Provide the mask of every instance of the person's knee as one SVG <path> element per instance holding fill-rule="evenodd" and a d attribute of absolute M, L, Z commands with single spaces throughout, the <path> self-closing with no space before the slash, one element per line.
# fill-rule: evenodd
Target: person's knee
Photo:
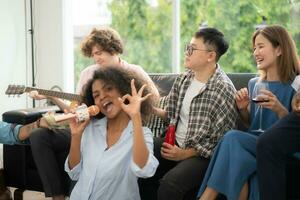
<path fill-rule="evenodd" d="M 31 133 L 29 138 L 31 145 L 40 144 L 43 142 L 41 141 L 47 141 L 48 139 L 48 135 L 49 129 L 43 128 L 36 128 L 38 129 L 34 129 Z"/>
<path fill-rule="evenodd" d="M 227 143 L 231 144 L 240 140 L 241 136 L 242 137 L 244 136 L 240 134 L 242 133 L 237 132 L 233 130 L 231 130 L 227 132 L 224 136 L 222 140 L 223 145 L 224 144 Z"/>
<path fill-rule="evenodd" d="M 172 196 L 176 195 L 177 196 L 181 193 L 183 193 L 182 188 L 179 187 L 176 183 L 169 179 L 162 179 L 160 182 L 160 184 L 157 192 L 158 196 L 159 197 L 163 197 Z"/>
<path fill-rule="evenodd" d="M 158 190 L 158 194 L 162 194 L 161 195 L 168 193 L 168 194 L 172 193 L 184 193 L 184 186 L 179 185 L 182 183 L 175 171 L 170 170 L 160 181 L 159 189 Z"/>

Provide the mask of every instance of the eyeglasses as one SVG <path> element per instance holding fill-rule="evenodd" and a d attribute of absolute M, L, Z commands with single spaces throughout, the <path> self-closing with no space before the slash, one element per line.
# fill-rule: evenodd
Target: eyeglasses
<path fill-rule="evenodd" d="M 211 52 L 213 50 L 203 49 L 198 49 L 193 47 L 191 43 L 190 45 L 189 43 L 185 45 L 185 52 L 187 56 L 190 56 L 194 53 L 192 52 L 196 50 L 203 51 Z"/>

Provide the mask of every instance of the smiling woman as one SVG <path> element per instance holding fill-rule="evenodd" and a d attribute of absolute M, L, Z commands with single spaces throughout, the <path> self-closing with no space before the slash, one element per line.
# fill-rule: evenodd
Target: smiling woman
<path fill-rule="evenodd" d="M 271 25 L 258 30 L 253 34 L 252 41 L 254 51 L 253 55 L 257 63 L 257 68 L 262 71 L 261 75 L 250 80 L 248 84 L 248 88 L 243 88 L 236 93 L 235 99 L 237 108 L 242 119 L 248 126 L 248 131 L 233 130 L 229 130 L 219 142 L 216 147 L 198 195 L 201 200 L 207 200 L 216 199 L 219 193 L 225 195 L 227 199 L 252 199 L 250 200 L 265 199 L 259 197 L 259 191 L 257 175 L 256 146 L 259 137 L 264 135 L 264 131 L 270 128 L 280 119 L 287 115 L 291 110 L 291 102 L 295 91 L 291 84 L 300 70 L 299 60 L 297 56 L 295 44 L 289 34 L 284 27 L 277 25 Z M 259 86 L 262 88 L 258 91 L 258 95 L 264 95 L 264 99 L 269 100 L 256 103 L 250 101 L 257 95 L 255 91 Z M 272 199 L 276 199 L 277 196 L 272 195 Z M 282 195 L 277 199 L 285 199 Z M 263 118 L 263 124 L 259 120 Z"/>
<path fill-rule="evenodd" d="M 70 152 L 65 164 L 65 168 L 72 180 L 78 180 L 70 196 L 71 199 L 127 199 L 138 200 L 140 199 L 137 181 L 137 177 L 151 177 L 155 172 L 158 165 L 158 161 L 153 154 L 153 140 L 151 130 L 142 126 L 143 122 L 152 110 L 152 102 L 150 95 L 151 88 L 149 88 L 145 85 L 146 81 L 138 78 L 137 74 L 125 70 L 118 67 L 107 67 L 97 70 L 92 78 L 85 87 L 85 96 L 87 105 L 95 104 L 101 109 L 102 119 L 93 118 L 91 121 L 87 120 L 82 123 L 78 123 L 74 121 L 70 123 L 71 133 L 71 143 Z"/>
<path fill-rule="evenodd" d="M 101 111 L 102 117 L 104 113 L 103 104 L 102 106 L 100 102 L 102 101 L 104 94 L 109 93 L 112 91 L 118 92 L 120 97 L 132 93 L 131 80 L 134 79 L 134 83 L 136 88 L 141 88 L 147 81 L 139 77 L 136 73 L 117 67 L 108 67 L 99 70 L 94 74 L 93 79 L 90 80 L 85 87 L 85 91 L 84 93 L 86 104 L 89 106 L 94 104 L 98 105 Z M 141 105 L 141 112 L 143 121 L 147 122 L 146 121 L 150 115 L 148 114 L 152 112 L 152 105 L 155 104 L 155 98 L 148 97 Z M 144 95 L 148 94 L 153 93 L 152 87 L 147 86 L 143 91 Z M 106 104 L 105 108 L 108 106 Z"/>

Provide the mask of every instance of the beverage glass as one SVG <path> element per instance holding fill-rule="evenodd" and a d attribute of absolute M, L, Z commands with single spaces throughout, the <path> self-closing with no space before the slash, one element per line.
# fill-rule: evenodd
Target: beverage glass
<path fill-rule="evenodd" d="M 269 88 L 268 83 L 263 81 L 257 81 L 255 85 L 252 94 L 252 100 L 254 103 L 258 103 L 267 102 L 269 101 L 266 97 L 261 91 L 264 90 L 268 90 Z M 262 109 L 263 109 L 261 105 L 258 105 L 258 109 L 257 112 L 259 112 L 259 127 L 257 130 L 253 130 L 251 131 L 258 132 L 264 132 L 264 130 L 262 128 Z"/>

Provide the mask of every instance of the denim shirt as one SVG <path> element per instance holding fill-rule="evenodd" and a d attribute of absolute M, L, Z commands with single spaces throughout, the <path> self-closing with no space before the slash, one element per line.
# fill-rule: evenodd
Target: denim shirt
<path fill-rule="evenodd" d="M 0 143 L 12 145 L 15 144 L 24 144 L 24 142 L 19 140 L 18 137 L 20 129 L 23 126 L 21 125 L 12 124 L 0 121 Z"/>
<path fill-rule="evenodd" d="M 102 118 L 104 119 L 91 121 L 84 131 L 81 141 L 81 161 L 71 171 L 68 164 L 68 157 L 65 163 L 65 169 L 73 181 L 74 180 L 78 180 L 71 194 L 70 199 L 75 200 L 97 200 L 95 199 L 108 200 L 120 199 L 125 200 L 139 200 L 140 198 L 137 182 L 137 177 L 149 177 L 153 176 L 158 165 L 158 161 L 153 154 L 153 137 L 150 129 L 143 127 L 144 136 L 147 147 L 149 151 L 149 155 L 147 163 L 142 169 L 135 164 L 132 157 L 133 135 L 133 126 L 131 120 L 128 124 L 127 128 L 124 129 L 120 138 L 114 145 L 107 149 L 106 136 L 107 118 Z"/>

